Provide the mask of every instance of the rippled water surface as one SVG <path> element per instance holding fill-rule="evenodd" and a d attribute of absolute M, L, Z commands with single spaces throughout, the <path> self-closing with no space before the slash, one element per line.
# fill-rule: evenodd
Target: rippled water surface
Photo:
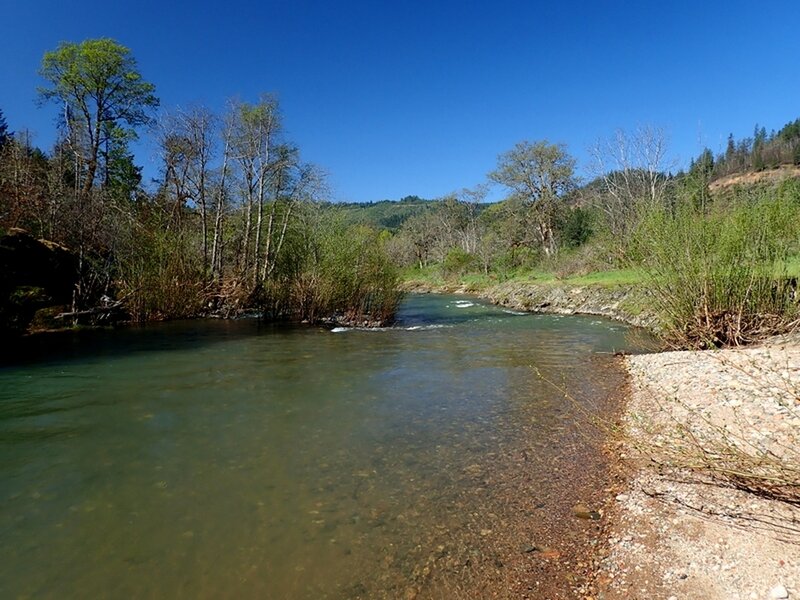
<path fill-rule="evenodd" d="M 623 326 L 593 318 L 519 315 L 460 296 L 409 296 L 395 328 L 371 331 L 263 325 L 254 320 L 170 323 L 141 329 L 39 338 L 40 351 L 0 370 L 0 597 L 316 598 L 403 597 L 410 589 L 423 593 L 432 566 L 457 579 L 482 549 L 472 544 L 501 529 L 507 499 L 498 495 L 502 482 L 492 483 L 508 466 L 508 458 L 523 453 L 530 496 L 540 508 L 556 494 L 547 491 L 554 478 L 536 470 L 574 460 L 566 426 L 576 408 L 536 375 L 535 366 L 545 376 L 584 393 L 603 380 L 611 352 L 632 346 Z"/>

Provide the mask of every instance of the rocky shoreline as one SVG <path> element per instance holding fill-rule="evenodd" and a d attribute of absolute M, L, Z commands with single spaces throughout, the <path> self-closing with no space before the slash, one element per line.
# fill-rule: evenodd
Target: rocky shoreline
<path fill-rule="evenodd" d="M 730 460 L 723 449 L 755 465 L 763 464 L 763 457 L 777 457 L 794 470 L 795 486 L 800 444 L 800 342 L 794 337 L 771 340 L 758 347 L 700 352 L 673 352 L 625 357 L 625 364 L 630 375 L 630 393 L 622 422 L 622 435 L 616 448 L 624 481 L 609 510 L 605 544 L 600 556 L 596 580 L 596 599 L 638 598 L 747 600 L 800 598 L 800 506 L 742 490 L 735 480 L 723 475 L 721 465 Z"/>

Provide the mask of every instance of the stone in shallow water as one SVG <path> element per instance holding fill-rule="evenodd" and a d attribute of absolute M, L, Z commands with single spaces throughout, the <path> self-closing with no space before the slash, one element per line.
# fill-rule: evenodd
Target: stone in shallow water
<path fill-rule="evenodd" d="M 593 510 L 589 510 L 585 505 L 579 504 L 574 506 L 572 510 L 574 515 L 578 518 L 582 519 L 591 520 L 598 520 L 602 517 L 599 512 Z"/>

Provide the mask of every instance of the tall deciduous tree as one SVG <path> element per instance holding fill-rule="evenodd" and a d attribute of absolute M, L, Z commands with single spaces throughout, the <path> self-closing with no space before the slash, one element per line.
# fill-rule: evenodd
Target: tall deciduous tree
<path fill-rule="evenodd" d="M 55 50 L 44 54 L 40 74 L 48 84 L 38 89 L 42 100 L 56 102 L 63 111 L 62 116 L 71 148 L 85 168 L 80 193 L 87 195 L 96 181 L 103 152 L 109 155 L 108 148 L 122 139 L 129 139 L 135 135 L 135 129 L 150 122 L 149 110 L 158 106 L 154 85 L 145 81 L 138 70 L 137 64 L 129 49 L 107 37 L 75 43 L 63 43 Z"/>
<path fill-rule="evenodd" d="M 241 180 L 241 192 L 245 210 L 244 234 L 242 239 L 241 260 L 241 270 L 244 275 L 251 273 L 254 285 L 258 279 L 262 241 L 262 226 L 264 218 L 264 209 L 276 172 L 276 164 L 275 147 L 282 128 L 277 99 L 269 95 L 263 95 L 255 105 L 237 101 L 232 103 L 226 130 L 233 157 L 237 165 Z"/>
<path fill-rule="evenodd" d="M 200 212 L 203 259 L 203 272 L 208 275 L 209 261 L 209 242 L 208 229 L 210 201 L 213 196 L 212 183 L 212 161 L 215 151 L 218 120 L 212 112 L 203 106 L 195 106 L 185 110 L 180 110 L 164 115 L 160 122 L 159 142 L 161 149 L 165 179 L 164 183 L 168 191 L 174 195 L 173 214 L 178 216 L 187 201 L 191 201 Z"/>
<path fill-rule="evenodd" d="M 524 142 L 517 143 L 514 148 L 499 156 L 497 168 L 488 175 L 491 180 L 508 188 L 511 192 L 512 198 L 521 203 L 526 212 L 531 213 L 535 235 L 543 250 L 549 256 L 557 250 L 554 227 L 557 200 L 575 187 L 575 159 L 568 154 L 563 144 L 552 144 L 546 141 Z"/>
<path fill-rule="evenodd" d="M 630 133 L 619 129 L 612 138 L 599 141 L 592 149 L 595 173 L 601 178 L 605 192 L 599 202 L 611 234 L 618 244 L 617 251 L 624 257 L 629 233 L 638 221 L 641 212 L 648 207 L 658 207 L 664 202 L 670 179 L 667 173 L 672 165 L 667 160 L 667 139 L 663 130 L 650 126 L 642 126 Z"/>

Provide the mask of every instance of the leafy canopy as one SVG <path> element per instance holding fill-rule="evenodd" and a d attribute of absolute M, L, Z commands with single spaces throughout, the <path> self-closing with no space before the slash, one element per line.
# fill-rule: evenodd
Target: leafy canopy
<path fill-rule="evenodd" d="M 62 42 L 57 49 L 44 55 L 40 75 L 50 84 L 39 88 L 40 97 L 45 101 L 64 103 L 73 114 L 72 118 L 81 119 L 89 128 L 89 134 L 96 143 L 105 124 L 125 124 L 131 129 L 151 122 L 148 110 L 157 107 L 159 102 L 154 94 L 155 86 L 144 80 L 138 70 L 136 62 L 129 49 L 109 38 L 86 40 L 79 43 Z"/>
<path fill-rule="evenodd" d="M 498 156 L 498 167 L 488 175 L 491 180 L 507 187 L 523 201 L 531 203 L 544 200 L 550 200 L 569 192 L 575 185 L 574 175 L 575 161 L 567 152 L 564 144 L 552 144 L 546 141 L 524 142 L 517 143 L 512 150 Z"/>

